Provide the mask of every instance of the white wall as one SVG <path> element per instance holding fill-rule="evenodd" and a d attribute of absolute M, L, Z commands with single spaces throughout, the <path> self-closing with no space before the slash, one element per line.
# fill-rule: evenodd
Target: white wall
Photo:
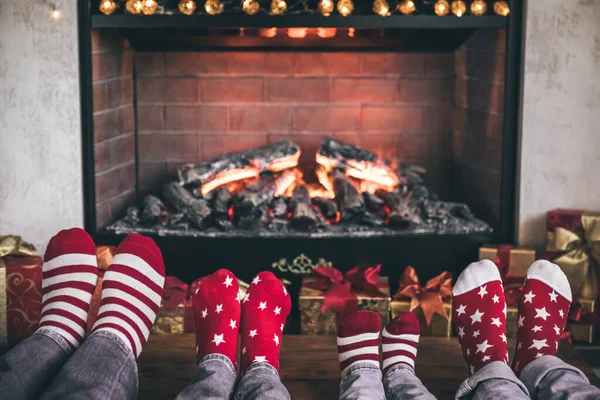
<path fill-rule="evenodd" d="M 600 0 L 581 0 L 577 1 L 549 0 L 540 1 L 530 0 L 527 7 L 522 137 L 522 143 L 519 212 L 519 242 L 524 245 L 543 246 L 545 238 L 545 212 L 555 208 L 578 208 L 600 211 Z"/>
<path fill-rule="evenodd" d="M 77 17 L 76 2 L 70 0 L 0 1 L 0 234 L 20 234 L 43 250 L 48 239 L 61 228 L 83 225 L 82 185 L 79 92 Z M 60 18 L 53 18 L 50 7 L 52 2 L 61 13 Z"/>

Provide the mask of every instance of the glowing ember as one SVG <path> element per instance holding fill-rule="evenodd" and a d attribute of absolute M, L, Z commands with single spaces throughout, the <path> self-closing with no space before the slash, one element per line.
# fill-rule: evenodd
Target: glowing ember
<path fill-rule="evenodd" d="M 320 197 L 325 198 L 332 199 L 336 196 L 335 195 L 333 191 L 328 191 L 326 188 L 319 184 L 307 184 L 307 187 L 309 191 L 309 194 L 311 198 Z"/>
<path fill-rule="evenodd" d="M 245 168 L 241 169 L 234 169 L 225 171 L 216 175 L 211 181 L 206 183 L 202 185 L 201 192 L 204 197 L 218 187 L 233 182 L 247 179 L 252 178 L 258 178 L 260 171 L 255 168 Z"/>
<path fill-rule="evenodd" d="M 333 199 L 334 196 L 334 192 L 333 187 L 328 175 L 328 170 L 327 172 L 326 168 L 321 165 L 320 165 L 316 168 L 315 172 L 319 182 L 330 194 L 330 195 Z"/>
<path fill-rule="evenodd" d="M 353 168 L 347 168 L 346 175 L 357 179 L 371 182 L 382 186 L 382 188 L 391 191 L 399 184 L 398 178 L 394 171 L 384 166 L 380 166 L 366 162 L 360 162 L 349 160 L 348 163 Z"/>
<path fill-rule="evenodd" d="M 277 188 L 275 192 L 275 197 L 283 196 L 288 190 L 295 182 L 297 179 L 301 179 L 301 174 L 299 170 L 286 170 L 276 179 L 275 183 Z"/>
<path fill-rule="evenodd" d="M 268 170 L 274 172 L 278 172 L 287 169 L 295 167 L 298 165 L 298 161 L 301 154 L 299 150 L 297 153 L 287 157 L 281 158 L 275 161 L 269 165 Z"/>

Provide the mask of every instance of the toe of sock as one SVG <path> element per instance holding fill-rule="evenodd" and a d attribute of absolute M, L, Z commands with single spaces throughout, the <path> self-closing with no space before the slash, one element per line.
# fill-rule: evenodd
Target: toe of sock
<path fill-rule="evenodd" d="M 456 296 L 466 293 L 482 285 L 492 281 L 501 281 L 501 277 L 497 267 L 491 260 L 482 260 L 470 264 L 460 275 L 457 280 L 456 284 L 453 289 L 453 295 Z"/>
<path fill-rule="evenodd" d="M 160 250 L 153 239 L 136 233 L 131 233 L 124 239 L 118 247 L 116 252 L 117 254 L 128 253 L 134 254 L 142 258 L 159 273 L 164 276 L 165 270 L 162 254 Z"/>
<path fill-rule="evenodd" d="M 559 266 L 546 260 L 537 260 L 529 267 L 527 274 L 527 279 L 536 279 L 545 283 L 568 300 L 572 302 L 572 295 L 568 279 Z"/>
<path fill-rule="evenodd" d="M 352 336 L 363 333 L 378 333 L 380 328 L 380 317 L 376 312 L 370 311 L 358 311 L 339 318 L 341 319 L 338 324 L 338 336 L 343 337 Z"/>
<path fill-rule="evenodd" d="M 415 314 L 411 312 L 407 312 L 409 313 L 404 313 L 397 316 L 386 326 L 386 330 L 390 333 L 394 335 L 405 334 L 409 334 L 420 335 L 420 325 L 418 320 Z"/>
<path fill-rule="evenodd" d="M 91 254 L 95 254 L 96 252 L 94 241 L 86 231 L 80 228 L 72 228 L 70 229 L 62 230 L 49 240 L 44 259 L 47 261 L 59 255 L 70 253 Z"/>

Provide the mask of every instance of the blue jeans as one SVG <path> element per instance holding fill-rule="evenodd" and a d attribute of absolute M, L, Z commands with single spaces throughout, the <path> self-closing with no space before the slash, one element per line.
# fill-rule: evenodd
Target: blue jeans
<path fill-rule="evenodd" d="M 128 347 L 114 334 L 104 331 L 96 332 L 89 336 L 77 350 L 73 351 L 63 337 L 48 329 L 41 328 L 34 334 L 6 353 L 0 360 L 0 399 L 18 400 L 23 399 L 133 399 L 137 398 L 138 382 L 136 361 Z"/>
<path fill-rule="evenodd" d="M 198 365 L 196 372 L 190 385 L 177 396 L 176 400 L 191 400 L 195 399 L 212 400 L 226 400 L 230 399 L 239 400 L 247 399 L 258 400 L 290 400 L 290 395 L 281 382 L 278 372 L 270 365 L 266 363 L 256 363 L 251 365 L 243 376 L 238 380 L 233 364 L 226 356 L 219 354 L 209 354 L 202 359 Z"/>

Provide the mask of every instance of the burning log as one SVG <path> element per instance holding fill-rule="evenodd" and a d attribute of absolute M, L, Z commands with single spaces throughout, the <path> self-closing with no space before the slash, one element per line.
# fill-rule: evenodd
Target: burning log
<path fill-rule="evenodd" d="M 165 223 L 167 222 L 165 215 L 166 207 L 162 201 L 157 197 L 152 195 L 148 195 L 143 199 L 140 210 L 139 216 L 142 222 L 146 224 L 155 224 L 160 222 Z"/>
<path fill-rule="evenodd" d="M 302 173 L 299 169 L 293 168 L 295 169 L 289 169 L 282 172 L 275 180 L 276 190 L 274 194 L 275 197 L 283 196 L 287 191 L 297 180 L 302 179 Z"/>
<path fill-rule="evenodd" d="M 261 175 L 257 181 L 247 186 L 246 189 L 237 195 L 234 200 L 235 216 L 246 216 L 250 214 L 252 210 L 261 206 L 266 203 L 268 205 L 271 201 L 277 189 L 275 179 L 271 173 L 266 173 Z"/>
<path fill-rule="evenodd" d="M 389 209 L 388 222 L 389 225 L 401 228 L 406 228 L 412 223 L 418 223 L 420 219 L 418 215 L 419 213 L 417 208 L 411 207 L 410 202 L 406 200 L 397 192 L 390 192 L 383 190 L 377 190 L 376 195 L 381 198 Z"/>
<path fill-rule="evenodd" d="M 295 143 L 284 141 L 242 152 L 225 154 L 212 160 L 193 164 L 186 164 L 178 169 L 179 180 L 182 185 L 197 182 L 201 184 L 201 192 L 204 197 L 216 188 L 228 183 L 239 180 L 258 177 L 261 172 L 268 171 L 278 172 L 297 165 L 300 154 L 300 149 Z"/>
<path fill-rule="evenodd" d="M 223 230 L 228 231 L 232 229 L 233 227 L 229 217 L 229 210 L 232 199 L 232 195 L 230 191 L 227 187 L 219 187 L 213 191 L 211 200 L 210 204 L 213 212 L 215 224 Z"/>
<path fill-rule="evenodd" d="M 310 194 L 307 186 L 303 184 L 297 185 L 289 202 L 289 209 L 291 213 L 290 222 L 293 227 L 304 230 L 314 227 L 319 221 L 317 214 L 313 208 L 312 209 Z"/>
<path fill-rule="evenodd" d="M 162 194 L 167 201 L 179 212 L 184 214 L 190 221 L 193 225 L 200 229 L 204 229 L 210 224 L 211 220 L 212 212 L 205 200 L 195 198 L 184 188 L 176 182 L 166 183 L 162 188 Z"/>
<path fill-rule="evenodd" d="M 317 206 L 325 218 L 329 220 L 335 219 L 337 215 L 338 211 L 337 205 L 334 200 L 321 197 L 312 198 L 313 203 Z"/>
<path fill-rule="evenodd" d="M 363 192 L 362 194 L 367 210 L 371 211 L 372 212 L 376 212 L 380 210 L 383 206 L 384 205 L 384 201 L 379 197 L 369 192 Z"/>
<path fill-rule="evenodd" d="M 270 208 L 272 213 L 275 218 L 285 218 L 287 215 L 288 204 L 287 199 L 286 197 L 281 196 L 279 197 L 274 198 L 271 204 L 271 208 Z"/>
<path fill-rule="evenodd" d="M 349 221 L 361 217 L 365 211 L 365 206 L 363 198 L 354 186 L 341 171 L 336 170 L 331 173 L 331 177 L 335 194 L 335 199 L 341 215 L 340 216 L 341 221 Z"/>

